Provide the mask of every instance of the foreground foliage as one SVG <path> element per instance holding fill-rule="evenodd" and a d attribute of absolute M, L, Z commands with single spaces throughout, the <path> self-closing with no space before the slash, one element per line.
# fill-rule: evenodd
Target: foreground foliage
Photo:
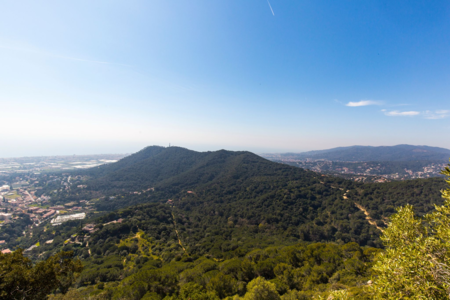
<path fill-rule="evenodd" d="M 81 272 L 82 266 L 80 260 L 72 260 L 73 252 L 62 252 L 34 265 L 31 260 L 23 255 L 23 251 L 20 249 L 10 254 L 0 254 L 0 299 L 37 299 L 45 299 L 48 294 L 57 290 L 62 293 L 66 293 L 77 277 L 77 273 Z"/>
<path fill-rule="evenodd" d="M 445 201 L 444 205 L 435 207 L 435 211 L 419 218 L 414 214 L 413 207 L 409 205 L 399 208 L 398 213 L 391 217 L 391 222 L 381 238 L 386 248 L 384 252 L 379 255 L 373 269 L 377 275 L 371 288 L 375 299 L 448 299 L 450 295 L 450 187 L 441 192 Z M 446 181 L 450 186 L 450 170 L 448 166 L 442 173 L 448 177 Z"/>

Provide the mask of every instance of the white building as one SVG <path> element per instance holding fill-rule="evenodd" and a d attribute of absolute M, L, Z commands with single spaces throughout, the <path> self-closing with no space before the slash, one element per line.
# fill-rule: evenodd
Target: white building
<path fill-rule="evenodd" d="M 4 186 L 0 186 L 0 192 L 3 191 L 9 191 L 10 190 L 10 186 L 8 185 L 2 185 Z"/>
<path fill-rule="evenodd" d="M 79 214 L 66 215 L 58 216 L 50 222 L 54 226 L 60 225 L 64 222 L 74 220 L 81 220 L 85 218 L 87 214 L 83 213 L 77 213 Z"/>
<path fill-rule="evenodd" d="M 12 216 L 12 214 L 10 213 L 0 213 L 0 220 L 9 220 Z"/>

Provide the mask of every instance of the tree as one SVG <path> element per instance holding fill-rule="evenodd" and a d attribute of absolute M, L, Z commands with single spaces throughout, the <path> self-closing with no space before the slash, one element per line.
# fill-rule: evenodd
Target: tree
<path fill-rule="evenodd" d="M 212 292 L 216 293 L 218 297 L 222 299 L 226 297 L 227 296 L 229 296 L 233 295 L 238 292 L 238 287 L 237 280 L 236 280 L 232 277 L 228 275 L 224 275 L 223 273 L 218 273 L 215 277 L 211 278 L 211 279 L 207 285 L 207 289 Z"/>
<path fill-rule="evenodd" d="M 219 300 L 219 298 L 212 292 L 207 292 L 201 285 L 191 282 L 182 286 L 180 290 L 180 299 L 185 300 Z"/>
<path fill-rule="evenodd" d="M 446 202 L 441 206 L 435 205 L 435 211 L 422 217 L 415 216 L 412 205 L 408 205 L 399 208 L 397 213 L 391 217 L 391 221 L 381 238 L 387 250 L 377 256 L 373 269 L 375 276 L 370 287 L 375 299 L 448 299 L 450 294 L 450 187 L 442 191 L 442 196 Z M 441 172 L 447 176 L 446 182 L 450 185 L 450 165 Z"/>
<path fill-rule="evenodd" d="M 245 300 L 279 300 L 280 298 L 276 288 L 275 284 L 267 281 L 262 277 L 257 277 L 247 284 L 247 289 L 248 291 L 243 298 Z"/>
<path fill-rule="evenodd" d="M 61 252 L 52 256 L 45 261 L 40 262 L 35 265 L 32 264 L 31 260 L 23 255 L 23 250 L 21 249 L 9 254 L 0 254 L 0 300 L 7 299 L 45 299 L 48 294 L 59 289 L 61 293 L 65 294 L 83 268 L 79 260 L 73 260 L 73 252 Z"/>

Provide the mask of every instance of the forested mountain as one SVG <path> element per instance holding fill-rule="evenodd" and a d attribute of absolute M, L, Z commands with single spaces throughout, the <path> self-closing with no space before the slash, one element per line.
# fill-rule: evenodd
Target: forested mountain
<path fill-rule="evenodd" d="M 299 240 L 313 242 L 335 241 L 356 242 L 361 245 L 380 246 L 378 227 L 384 227 L 388 217 L 395 212 L 395 207 L 409 203 L 415 205 L 417 212 L 423 214 L 431 210 L 434 203 L 441 203 L 440 191 L 445 185 L 443 179 L 415 180 L 382 184 L 363 184 L 269 161 L 249 152 L 218 151 L 201 153 L 177 147 L 151 147 L 109 166 L 109 170 L 95 169 L 85 185 L 99 193 L 104 191 L 115 197 L 101 197 L 91 201 L 97 210 L 103 212 L 115 212 L 103 222 L 124 218 L 128 227 L 149 228 L 158 229 L 152 236 L 159 239 L 173 236 L 176 232 L 166 229 L 174 221 L 179 225 L 178 233 L 190 251 L 198 253 L 210 252 L 220 258 L 226 251 L 223 245 L 234 239 L 247 238 L 256 234 L 261 238 L 253 244 L 264 246 L 282 240 L 294 242 Z M 62 204 L 66 201 L 86 197 L 85 189 L 73 187 L 60 192 L 61 196 L 52 198 L 53 204 Z M 162 221 L 147 224 L 148 219 L 138 215 L 150 208 L 172 214 Z M 30 241 L 24 240 L 13 244 L 28 247 L 46 238 L 51 239 L 54 235 L 36 231 Z M 365 212 L 369 214 L 373 225 L 366 219 Z"/>
<path fill-rule="evenodd" d="M 380 246 L 378 230 L 365 219 L 364 208 L 381 228 L 385 226 L 386 218 L 395 212 L 395 207 L 409 203 L 415 205 L 418 213 L 423 214 L 431 210 L 434 203 L 441 203 L 440 190 L 446 183 L 441 179 L 419 180 L 381 184 L 364 184 L 269 161 L 249 152 L 218 151 L 214 152 L 197 152 L 177 147 L 149 147 L 116 163 L 91 170 L 91 177 L 85 184 L 97 193 L 105 192 L 116 197 L 102 197 L 92 202 L 98 211 L 107 212 L 147 203 L 156 203 L 166 210 L 168 205 L 176 215 L 186 216 L 179 220 L 181 234 L 189 233 L 187 239 L 193 241 L 191 247 L 199 243 L 203 252 L 208 242 L 204 238 L 207 233 L 214 237 L 217 232 L 229 230 L 230 236 L 258 228 L 267 236 L 287 236 L 297 239 L 314 242 L 331 241 L 356 242 L 361 245 Z M 55 204 L 64 204 L 64 201 L 85 197 L 85 189 L 74 188 L 61 192 L 63 196 L 54 198 Z M 214 238 L 214 243 L 220 248 L 221 239 Z"/>
<path fill-rule="evenodd" d="M 118 189 L 137 190 L 158 187 L 169 188 L 173 190 L 196 187 L 220 181 L 233 181 L 258 176 L 286 176 L 287 181 L 292 176 L 315 176 L 313 172 L 274 163 L 249 152 L 236 152 L 223 150 L 212 152 L 198 152 L 178 147 L 161 148 L 153 146 L 125 158 L 114 164 L 102 166 L 92 170 L 88 170 L 86 174 L 93 176 L 93 180 L 89 181 L 88 188 L 95 190 Z"/>
<path fill-rule="evenodd" d="M 280 157 L 289 157 L 299 159 L 324 159 L 334 161 L 416 161 L 420 160 L 425 161 L 441 161 L 446 162 L 450 156 L 450 150 L 444 148 L 424 146 L 404 145 L 398 145 L 394 146 L 381 146 L 377 147 L 367 146 L 361 146 L 341 147 L 324 150 L 311 151 L 300 153 L 286 153 L 280 154 Z"/>
<path fill-rule="evenodd" d="M 221 244 L 237 236 L 246 236 L 252 231 L 270 238 L 287 237 L 296 240 L 315 242 L 333 241 L 356 242 L 361 245 L 380 246 L 379 231 L 375 226 L 384 227 L 388 217 L 395 212 L 395 207 L 408 203 L 415 205 L 418 213 L 423 214 L 431 210 L 434 203 L 441 203 L 440 191 L 446 183 L 441 179 L 415 180 L 382 184 L 364 184 L 269 161 L 249 152 L 218 151 L 201 153 L 178 147 L 149 147 L 114 164 L 93 169 L 84 185 L 73 184 L 70 188 L 60 189 L 51 200 L 54 205 L 85 199 L 94 193 L 97 197 L 89 202 L 100 212 L 110 212 L 150 203 L 165 211 L 169 209 L 180 226 L 178 233 L 186 238 L 185 244 L 195 251 L 211 251 L 206 245 L 213 243 L 212 247 L 222 248 Z M 13 237 L 21 233 L 20 229 L 7 231 L 5 226 L 3 237 L 14 246 L 31 246 L 48 235 L 36 232 L 29 241 L 25 239 L 15 241 Z M 146 227 L 134 218 L 135 213 L 123 215 L 114 212 L 117 218 L 124 217 L 131 222 L 130 226 Z M 219 239 L 215 236 L 221 232 L 230 232 L 225 239 Z M 365 212 L 371 216 L 373 225 L 368 222 Z M 145 206 L 131 212 L 145 210 Z M 55 186 L 50 184 L 50 190 L 55 190 Z M 208 235 L 214 237 L 208 242 Z"/>

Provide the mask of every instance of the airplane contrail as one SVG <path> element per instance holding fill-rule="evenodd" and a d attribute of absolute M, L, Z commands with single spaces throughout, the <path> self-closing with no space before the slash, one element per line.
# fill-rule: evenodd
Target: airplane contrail
<path fill-rule="evenodd" d="M 267 0 L 268 4 L 273 15 L 274 17 L 274 12 L 269 1 L 270 0 Z"/>

